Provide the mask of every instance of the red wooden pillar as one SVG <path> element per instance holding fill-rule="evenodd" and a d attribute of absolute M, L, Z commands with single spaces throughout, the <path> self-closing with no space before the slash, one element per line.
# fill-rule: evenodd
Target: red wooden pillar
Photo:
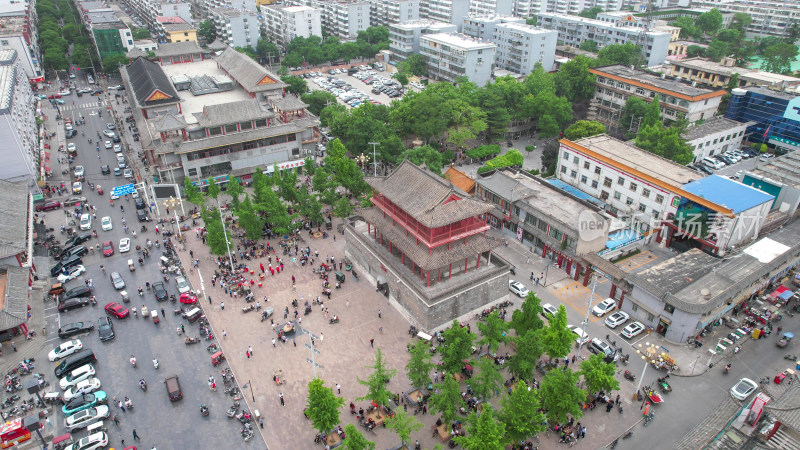
<path fill-rule="evenodd" d="M 542 258 L 545 258 L 547 254 L 547 245 L 544 245 L 543 248 L 542 254 Z"/>
<path fill-rule="evenodd" d="M 590 278 L 594 270 L 588 267 L 587 268 L 585 272 L 584 279 L 582 284 L 585 286 L 587 286 Z"/>
<path fill-rule="evenodd" d="M 404 252 L 401 252 L 402 258 L 402 263 L 404 266 L 405 262 L 405 256 Z"/>
<path fill-rule="evenodd" d="M 449 279 L 451 279 L 452 275 L 452 263 L 450 263 L 449 268 L 448 280 Z"/>
<path fill-rule="evenodd" d="M 383 236 L 381 232 L 380 241 L 381 245 L 383 245 Z"/>
<path fill-rule="evenodd" d="M 617 287 L 616 286 L 613 282 L 612 284 L 609 296 L 610 298 L 614 298 L 614 296 L 616 292 Z"/>
<path fill-rule="evenodd" d="M 569 274 L 572 267 L 572 260 L 567 259 L 566 271 L 568 275 Z"/>
<path fill-rule="evenodd" d="M 576 263 L 576 268 L 574 278 L 575 281 L 578 281 L 579 276 L 580 278 L 581 265 L 578 263 Z"/>
<path fill-rule="evenodd" d="M 625 291 L 621 289 L 621 293 L 618 305 L 618 309 L 620 309 L 622 308 L 622 304 L 625 296 Z"/>
<path fill-rule="evenodd" d="M 367 226 L 368 224 L 368 235 L 371 234 L 371 225 L 368 221 Z"/>
<path fill-rule="evenodd" d="M 481 256 L 482 255 L 478 254 L 477 257 L 476 269 L 478 269 L 480 268 L 480 264 Z"/>
<path fill-rule="evenodd" d="M 465 273 L 467 273 L 468 267 L 468 258 L 465 258 Z"/>
<path fill-rule="evenodd" d="M 430 284 L 430 269 L 427 273 L 427 279 L 426 284 L 429 288 Z"/>

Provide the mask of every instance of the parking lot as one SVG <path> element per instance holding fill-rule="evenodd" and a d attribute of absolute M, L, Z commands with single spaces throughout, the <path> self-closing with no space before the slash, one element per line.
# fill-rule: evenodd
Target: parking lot
<path fill-rule="evenodd" d="M 703 163 L 704 159 L 699 160 L 696 164 L 688 166 L 703 173 L 730 177 L 737 180 L 742 178 L 745 172 L 754 168 L 759 164 L 769 161 L 774 156 L 770 154 L 760 155 L 753 150 L 744 148 L 742 150 L 730 151 L 723 154 L 710 157 L 717 166 L 713 168 L 710 163 Z"/>
<path fill-rule="evenodd" d="M 404 89 L 382 66 L 370 67 L 362 65 L 358 67 L 358 71 L 351 71 L 352 75 L 343 69 L 334 69 L 314 71 L 303 75 L 308 83 L 311 90 L 322 90 L 330 92 L 337 97 L 339 102 L 350 107 L 356 107 L 365 102 L 371 102 L 375 104 L 389 104 L 392 100 L 400 98 L 406 91 L 425 88 L 420 84 L 415 82 Z"/>

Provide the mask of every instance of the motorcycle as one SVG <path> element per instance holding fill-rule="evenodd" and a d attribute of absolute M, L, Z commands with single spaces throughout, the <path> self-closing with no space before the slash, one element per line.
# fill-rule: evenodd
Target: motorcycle
<path fill-rule="evenodd" d="M 145 391 L 147 390 L 147 385 L 144 379 L 140 379 L 139 381 L 139 385 L 142 390 Z"/>
<path fill-rule="evenodd" d="M 198 337 L 186 337 L 185 339 L 185 343 L 186 345 L 195 344 L 201 342 L 200 338 Z"/>
<path fill-rule="evenodd" d="M 200 407 L 200 411 L 202 415 L 202 416 L 206 417 L 209 416 L 209 408 L 203 404 L 201 404 Z"/>
<path fill-rule="evenodd" d="M 334 324 L 339 323 L 339 317 L 336 315 L 335 315 L 329 320 L 329 324 Z"/>
<path fill-rule="evenodd" d="M 213 353 L 217 351 L 218 350 L 218 346 L 214 343 L 212 343 L 207 346 L 207 351 L 211 353 Z"/>
<path fill-rule="evenodd" d="M 237 406 L 233 405 L 227 410 L 226 414 L 228 418 L 232 418 L 235 416 L 238 409 Z"/>
<path fill-rule="evenodd" d="M 154 358 L 153 361 L 154 368 L 157 370 L 159 368 L 159 364 L 158 360 Z"/>
<path fill-rule="evenodd" d="M 136 359 L 133 354 L 132 356 L 131 354 L 130 360 L 130 364 L 135 368 L 136 368 Z"/>
<path fill-rule="evenodd" d="M 630 381 L 635 381 L 635 375 L 630 372 L 631 371 L 625 370 L 624 374 L 624 378 Z"/>
<path fill-rule="evenodd" d="M 795 355 L 788 354 L 784 356 L 785 361 L 786 360 L 795 361 L 799 358 Z"/>

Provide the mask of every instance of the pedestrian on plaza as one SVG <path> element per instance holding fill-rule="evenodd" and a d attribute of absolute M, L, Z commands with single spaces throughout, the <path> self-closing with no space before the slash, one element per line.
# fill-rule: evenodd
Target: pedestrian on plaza
<path fill-rule="evenodd" d="M 293 344 L 295 348 L 296 346 L 296 341 L 294 336 L 293 338 Z"/>
<path fill-rule="evenodd" d="M 576 362 L 576 355 L 573 355 L 572 358 L 572 360 L 571 360 L 573 364 Z"/>
<path fill-rule="evenodd" d="M 378 315 L 379 316 L 377 317 L 382 318 L 382 312 L 379 308 Z"/>
<path fill-rule="evenodd" d="M 118 401 L 118 402 L 117 406 L 121 409 L 123 413 L 125 413 L 125 409 L 122 401 Z"/>
<path fill-rule="evenodd" d="M 371 338 L 370 341 L 370 346 L 373 347 L 374 347 L 374 338 Z"/>
<path fill-rule="evenodd" d="M 340 394 L 341 394 L 341 385 L 337 383 L 336 385 L 337 393 Z"/>
<path fill-rule="evenodd" d="M 225 338 L 227 337 L 227 334 L 225 330 L 223 328 L 222 333 L 222 337 Z"/>
<path fill-rule="evenodd" d="M 221 310 L 224 310 L 225 305 L 224 301 L 222 302 L 221 303 Z"/>
<path fill-rule="evenodd" d="M 123 447 L 125 446 L 125 442 L 124 438 L 123 438 L 121 433 L 119 433 L 119 435 L 121 442 L 121 446 Z"/>
<path fill-rule="evenodd" d="M 434 374 L 434 383 L 438 383 L 438 380 L 439 376 L 438 371 L 435 371 Z"/>
<path fill-rule="evenodd" d="M 279 398 L 281 406 L 285 406 L 284 398 L 283 393 L 279 393 Z"/>
<path fill-rule="evenodd" d="M 275 349 L 276 346 L 276 341 L 274 337 L 272 340 L 272 344 Z"/>
<path fill-rule="evenodd" d="M 116 426 L 119 426 L 119 419 L 117 414 L 114 414 L 113 419 L 114 422 Z"/>
<path fill-rule="evenodd" d="M 163 318 L 165 318 L 165 312 L 164 308 L 161 308 L 162 319 Z"/>
<path fill-rule="evenodd" d="M 52 427 L 52 424 L 49 418 L 50 417 L 46 417 L 45 422 L 46 420 L 46 424 L 48 428 Z"/>
<path fill-rule="evenodd" d="M 250 359 L 251 355 L 250 351 L 247 351 L 246 353 L 247 359 Z"/>
<path fill-rule="evenodd" d="M 138 441 L 140 438 L 135 429 L 132 430 L 133 439 Z"/>
<path fill-rule="evenodd" d="M 252 356 L 253 352 L 253 351 L 251 346 L 248 346 L 248 350 Z"/>

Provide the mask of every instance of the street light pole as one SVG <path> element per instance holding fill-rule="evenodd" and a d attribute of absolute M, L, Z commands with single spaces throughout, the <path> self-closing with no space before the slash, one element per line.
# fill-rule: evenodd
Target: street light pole
<path fill-rule="evenodd" d="M 218 208 L 223 229 L 223 235 L 226 243 L 227 253 L 228 253 L 231 270 L 235 269 L 234 268 L 231 255 L 229 241 L 227 237 L 227 233 L 225 225 L 225 221 L 223 217 L 222 218 L 222 213 L 219 201 L 217 198 Z"/>
<path fill-rule="evenodd" d="M 584 338 L 582 337 L 586 335 L 586 325 L 588 324 L 589 316 L 594 295 L 597 283 L 597 277 L 595 274 L 593 277 L 593 281 L 591 293 L 587 302 L 587 307 L 585 319 L 583 323 L 583 327 L 582 332 L 583 334 L 579 340 L 578 352 L 577 352 L 580 357 L 580 352 L 582 348 Z"/>
<path fill-rule="evenodd" d="M 639 349 L 636 350 L 638 354 L 640 354 L 641 358 L 644 362 L 644 367 L 637 386 L 636 394 L 637 396 L 641 387 L 648 363 L 648 354 L 643 354 L 641 349 L 643 344 L 638 344 Z M 646 353 L 650 353 L 651 349 L 654 353 L 655 346 L 646 341 L 645 345 L 648 347 L 644 351 Z"/>
<path fill-rule="evenodd" d="M 376 146 L 380 144 L 376 142 L 369 142 L 368 144 L 373 146 L 373 155 L 374 177 L 377 177 L 377 169 L 376 150 Z"/>

